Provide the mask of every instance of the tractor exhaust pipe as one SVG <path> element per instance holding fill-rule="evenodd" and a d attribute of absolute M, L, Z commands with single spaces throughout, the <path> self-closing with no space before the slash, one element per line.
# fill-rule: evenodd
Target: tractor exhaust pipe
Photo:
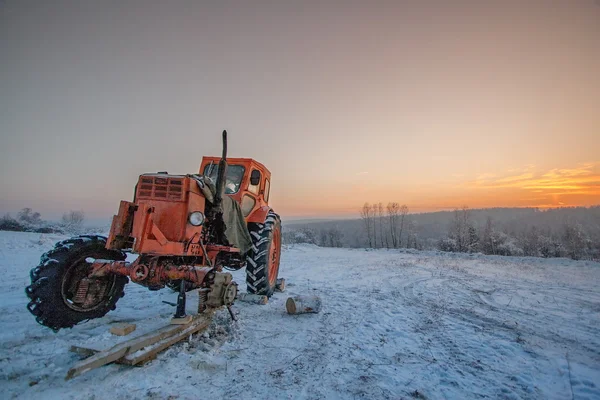
<path fill-rule="evenodd" d="M 216 187 L 216 192 L 214 200 L 214 206 L 216 210 L 220 209 L 224 192 L 225 179 L 227 166 L 227 160 L 226 162 L 227 154 L 227 131 L 223 129 L 222 136 L 223 148 L 222 153 L 222 157 L 219 163 L 217 178 L 215 185 Z"/>

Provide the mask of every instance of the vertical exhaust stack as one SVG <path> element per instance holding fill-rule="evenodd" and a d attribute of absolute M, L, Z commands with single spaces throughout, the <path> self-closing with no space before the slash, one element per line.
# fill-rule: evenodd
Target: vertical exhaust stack
<path fill-rule="evenodd" d="M 223 147 L 221 160 L 219 161 L 219 165 L 216 183 L 216 192 L 213 206 L 214 206 L 216 210 L 220 210 L 224 192 L 225 179 L 227 166 L 227 131 L 223 129 L 222 137 Z"/>
<path fill-rule="evenodd" d="M 207 227 L 209 231 L 209 236 L 213 243 L 225 245 L 228 243 L 225 235 L 226 228 L 223 217 L 223 205 L 222 207 L 225 189 L 227 166 L 227 133 L 225 129 L 222 134 L 223 147 L 222 156 L 219 163 L 215 185 L 215 189 L 214 200 L 207 215 Z"/>

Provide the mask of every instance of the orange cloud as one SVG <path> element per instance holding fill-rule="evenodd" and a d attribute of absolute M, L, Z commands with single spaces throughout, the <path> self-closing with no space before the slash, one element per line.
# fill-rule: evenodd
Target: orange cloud
<path fill-rule="evenodd" d="M 535 171 L 533 166 L 528 166 L 522 171 L 510 171 L 514 174 L 500 177 L 487 176 L 483 177 L 481 175 L 475 180 L 467 182 L 463 187 L 475 190 L 493 192 L 504 198 L 511 196 L 529 204 L 533 201 L 537 202 L 540 207 L 575 205 L 585 205 L 596 204 L 600 202 L 600 161 L 581 164 L 574 168 L 557 168 L 546 171 Z"/>
<path fill-rule="evenodd" d="M 338 185 L 326 183 L 314 186 L 300 193 L 290 191 L 277 198 L 276 209 L 284 215 L 308 217 L 327 216 L 357 216 L 364 202 L 382 202 L 385 206 L 390 200 L 409 205 L 411 212 L 420 212 L 446 210 L 466 205 L 472 208 L 499 207 L 532 207 L 545 208 L 575 206 L 587 206 L 600 204 L 600 162 L 583 164 L 570 168 L 541 169 L 531 165 L 497 174 L 488 173 L 476 175 L 472 180 L 465 182 L 467 178 L 459 179 L 452 175 L 453 180 L 439 183 L 433 182 L 423 182 L 416 184 L 406 184 L 400 181 L 380 182 L 373 173 L 360 178 L 354 178 L 351 184 L 342 184 Z"/>

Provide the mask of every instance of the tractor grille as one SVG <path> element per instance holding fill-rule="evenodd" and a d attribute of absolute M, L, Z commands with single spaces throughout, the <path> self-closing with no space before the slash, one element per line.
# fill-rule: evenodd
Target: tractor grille
<path fill-rule="evenodd" d="M 183 197 L 183 180 L 179 178 L 155 177 L 146 176 L 141 178 L 140 181 L 138 191 L 138 197 L 143 198 L 150 198 L 160 200 L 165 200 L 180 201 Z"/>

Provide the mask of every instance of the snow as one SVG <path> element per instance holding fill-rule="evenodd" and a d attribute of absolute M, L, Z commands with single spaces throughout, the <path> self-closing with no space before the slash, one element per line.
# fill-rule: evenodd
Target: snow
<path fill-rule="evenodd" d="M 101 348 L 126 339 L 109 335 L 110 324 L 129 321 L 138 324 L 136 335 L 167 323 L 175 309 L 161 301 L 175 301 L 176 294 L 167 289 L 155 293 L 135 284 L 126 285 L 126 295 L 109 315 L 57 333 L 38 325 L 26 309 L 27 299 L 23 289 L 29 284 L 29 269 L 38 264 L 40 255 L 64 236 L 0 231 L 0 374 L 0 398 L 91 399 L 192 399 L 201 398 L 380 399 L 417 398 L 600 399 L 600 264 L 586 261 L 451 254 L 435 252 L 332 249 L 300 244 L 283 249 L 280 277 L 286 277 L 286 293 L 276 293 L 267 305 L 237 303 L 234 307 L 239 321 L 232 323 L 226 311 L 219 312 L 209 330 L 163 352 L 152 362 L 141 368 L 111 365 L 88 372 L 68 382 L 63 378 L 79 357 L 67 350 L 73 344 Z M 285 300 L 295 294 L 321 296 L 324 306 L 320 314 L 286 315 Z M 196 293 L 188 295 L 189 312 L 196 306 Z M 233 273 L 243 288 L 244 270 Z"/>

